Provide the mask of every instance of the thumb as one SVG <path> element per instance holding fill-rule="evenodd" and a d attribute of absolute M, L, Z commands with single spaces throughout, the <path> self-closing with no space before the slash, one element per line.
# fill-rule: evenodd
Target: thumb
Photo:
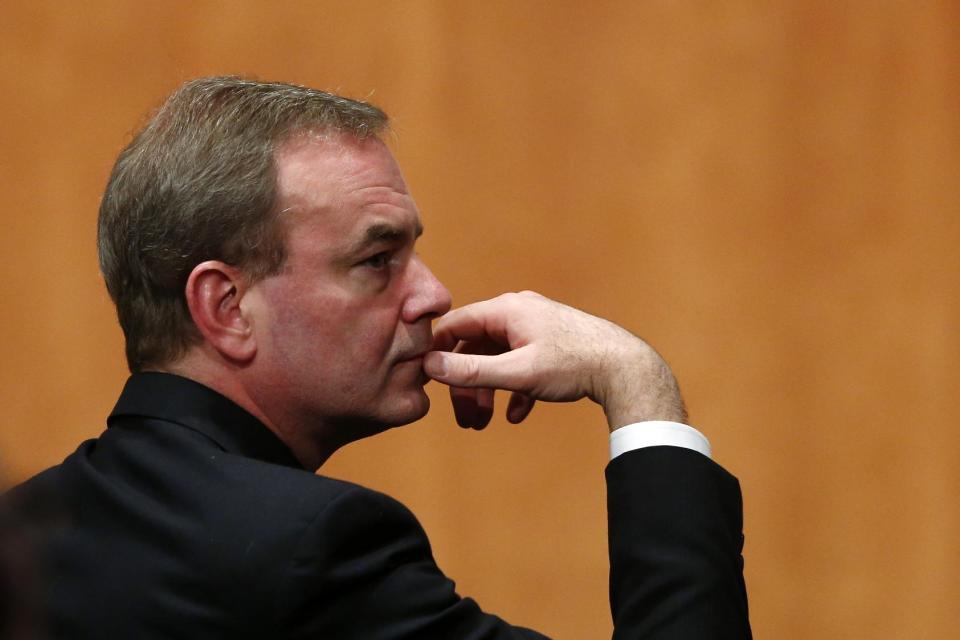
<path fill-rule="evenodd" d="M 425 355 L 423 369 L 431 378 L 451 386 L 469 388 L 479 387 L 512 390 L 521 390 L 524 353 L 523 348 L 496 355 L 486 355 L 433 351 Z"/>

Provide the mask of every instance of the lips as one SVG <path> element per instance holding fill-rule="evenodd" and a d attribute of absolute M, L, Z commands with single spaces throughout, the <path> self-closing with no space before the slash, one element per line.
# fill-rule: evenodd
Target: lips
<path fill-rule="evenodd" d="M 394 361 L 395 363 L 410 362 L 408 361 L 420 360 L 429 352 L 434 348 L 433 343 L 433 336 L 429 333 L 422 333 L 418 332 L 414 335 L 408 335 L 410 342 L 407 348 L 401 351 L 399 356 Z"/>
<path fill-rule="evenodd" d="M 417 351 L 409 355 L 403 356 L 396 361 L 398 363 L 408 362 L 416 360 L 421 360 L 430 349 L 425 349 L 420 351 Z"/>

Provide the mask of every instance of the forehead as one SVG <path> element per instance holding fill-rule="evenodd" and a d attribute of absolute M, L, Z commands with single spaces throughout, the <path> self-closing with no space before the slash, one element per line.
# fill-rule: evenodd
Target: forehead
<path fill-rule="evenodd" d="M 418 214 L 399 167 L 386 145 L 377 138 L 358 139 L 348 134 L 305 134 L 294 138 L 281 145 L 276 154 L 278 199 L 281 217 L 293 225 L 324 226 L 332 239 L 341 237 L 346 241 L 372 224 L 385 223 L 397 226 L 418 227 L 420 223 Z"/>

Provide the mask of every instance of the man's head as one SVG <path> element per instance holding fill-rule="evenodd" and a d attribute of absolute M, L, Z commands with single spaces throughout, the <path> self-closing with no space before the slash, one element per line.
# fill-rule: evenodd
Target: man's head
<path fill-rule="evenodd" d="M 450 295 L 418 257 L 413 246 L 423 226 L 395 159 L 377 135 L 387 118 L 374 107 L 305 88 L 224 78 L 191 81 L 172 96 L 119 158 L 101 208 L 99 230 L 101 265 L 125 333 L 130 370 L 165 370 L 189 376 L 220 391 L 265 421 L 307 466 L 316 465 L 343 443 L 422 417 L 429 407 L 421 356 L 432 344 L 431 320 L 449 310 Z"/>
<path fill-rule="evenodd" d="M 234 322 L 222 309 L 235 303 L 215 295 L 204 305 L 211 311 L 194 312 L 194 318 L 224 317 L 200 328 L 210 344 L 222 344 L 221 351 L 231 358 L 249 362 L 243 371 L 250 400 L 283 431 L 285 424 L 300 432 L 303 425 L 326 425 L 328 439 L 354 439 L 421 418 L 429 408 L 421 357 L 432 347 L 432 319 L 449 311 L 450 295 L 416 254 L 414 245 L 422 230 L 421 219 L 394 158 L 378 138 L 360 140 L 348 135 L 320 136 L 308 134 L 287 141 L 278 152 L 278 199 L 288 234 L 287 259 L 282 270 L 241 291 Z M 201 264 L 188 284 L 188 293 L 229 290 L 224 277 Z M 250 330 L 255 341 L 256 357 L 247 356 L 252 341 L 239 330 Z M 291 442 L 304 433 L 286 433 Z"/>
<path fill-rule="evenodd" d="M 261 83 L 229 76 L 191 81 L 172 94 L 118 158 L 106 189 L 99 214 L 98 241 L 101 268 L 125 335 L 127 359 L 132 372 L 159 367 L 173 361 L 201 340 L 184 301 L 184 286 L 192 269 L 203 260 L 223 260 L 255 280 L 278 271 L 285 260 L 284 230 L 278 215 L 275 152 L 284 141 L 303 131 L 349 134 L 359 140 L 379 135 L 387 126 L 387 116 L 374 106 L 308 88 L 279 83 Z"/>

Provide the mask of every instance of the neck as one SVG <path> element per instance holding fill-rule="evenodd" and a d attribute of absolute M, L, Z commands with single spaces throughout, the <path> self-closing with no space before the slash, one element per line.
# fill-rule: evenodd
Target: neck
<path fill-rule="evenodd" d="M 329 436 L 329 432 L 337 431 L 320 428 L 299 429 L 295 418 L 275 414 L 260 406 L 244 382 L 242 366 L 213 359 L 195 349 L 175 362 L 153 368 L 149 370 L 175 374 L 202 384 L 226 397 L 258 419 L 286 445 L 305 469 L 316 472 L 333 453 L 347 442 Z M 323 433 L 328 437 L 318 437 Z"/>

